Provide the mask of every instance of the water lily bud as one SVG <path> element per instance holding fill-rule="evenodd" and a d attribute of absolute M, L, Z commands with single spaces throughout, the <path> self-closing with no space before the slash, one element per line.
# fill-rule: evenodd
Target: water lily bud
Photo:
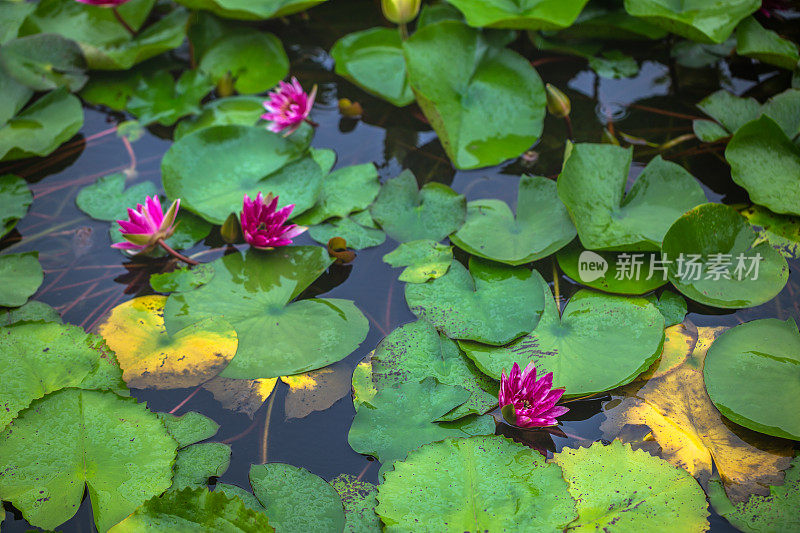
<path fill-rule="evenodd" d="M 419 12 L 420 8 L 421 0 L 382 0 L 381 4 L 383 13 L 386 19 L 396 24 L 405 24 L 415 19 Z"/>
<path fill-rule="evenodd" d="M 336 264 L 344 264 L 352 262 L 355 259 L 356 255 L 352 250 L 348 250 L 346 241 L 341 237 L 334 237 L 329 240 L 327 247 L 329 255 L 336 259 Z"/>
<path fill-rule="evenodd" d="M 223 241 L 229 244 L 234 244 L 239 238 L 239 219 L 235 213 L 231 213 L 227 218 L 223 224 L 220 231 Z"/>
<path fill-rule="evenodd" d="M 351 118 L 355 118 L 359 117 L 363 115 L 363 109 L 359 102 L 353 102 L 347 98 L 343 98 L 338 101 L 339 109 L 341 114 L 345 117 Z"/>
<path fill-rule="evenodd" d="M 234 94 L 234 81 L 229 71 L 218 81 L 216 90 L 219 97 L 226 97 L 230 96 Z"/>
<path fill-rule="evenodd" d="M 547 107 L 548 111 L 553 115 L 559 118 L 563 118 L 569 116 L 571 109 L 571 104 L 569 99 L 565 94 L 549 83 L 546 85 Z"/>

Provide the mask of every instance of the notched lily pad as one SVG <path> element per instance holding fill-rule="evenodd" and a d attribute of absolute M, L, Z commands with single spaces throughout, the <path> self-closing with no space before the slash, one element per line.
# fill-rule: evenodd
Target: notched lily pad
<path fill-rule="evenodd" d="M 0 175 L 0 238 L 12 230 L 20 219 L 26 215 L 29 207 L 33 200 L 33 196 L 26 182 L 18 176 L 10 174 Z"/>
<path fill-rule="evenodd" d="M 26 252 L 15 254 L 8 254 L 0 256 L 0 296 L 0 306 L 7 307 L 19 307 L 26 303 L 29 297 L 36 293 L 44 278 L 43 270 L 38 260 L 38 252 Z"/>
<path fill-rule="evenodd" d="M 428 239 L 424 239 L 400 244 L 397 249 L 383 256 L 383 261 L 394 267 L 406 267 L 400 275 L 398 280 L 410 283 L 423 283 L 431 279 L 436 279 L 446 274 L 453 260 L 452 246 L 447 246 Z"/>

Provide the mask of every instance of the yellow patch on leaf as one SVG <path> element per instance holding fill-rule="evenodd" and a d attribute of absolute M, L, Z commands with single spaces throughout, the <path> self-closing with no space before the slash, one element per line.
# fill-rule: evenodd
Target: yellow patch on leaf
<path fill-rule="evenodd" d="M 707 350 L 724 328 L 710 328 L 700 327 L 690 355 L 681 363 L 663 372 L 656 371 L 653 378 L 643 384 L 640 380 L 622 389 L 625 396 L 618 405 L 606 413 L 607 418 L 600 427 L 607 439 L 628 435 L 632 426 L 646 426 L 650 433 L 643 440 L 653 439 L 660 445 L 662 457 L 674 465 L 685 469 L 706 486 L 715 465 L 730 497 L 736 501 L 746 500 L 750 494 L 769 494 L 768 486 L 781 483 L 784 471 L 789 465 L 793 454 L 791 441 L 768 437 L 733 424 L 722 416 L 708 397 L 703 380 L 703 365 Z M 646 447 L 647 443 L 640 440 L 639 445 Z"/>
<path fill-rule="evenodd" d="M 252 418 L 254 414 L 270 396 L 276 386 L 278 378 L 267 378 L 252 380 L 244 380 L 224 378 L 218 376 L 203 385 L 225 409 L 246 414 Z"/>
<path fill-rule="evenodd" d="M 314 411 L 322 411 L 330 407 L 350 391 L 351 383 L 351 374 L 346 364 L 339 362 L 324 368 L 301 374 L 281 377 L 280 379 L 290 387 L 285 402 L 285 414 L 287 418 L 302 418 Z"/>
<path fill-rule="evenodd" d="M 123 371 L 123 378 L 130 387 L 163 389 L 184 388 L 196 386 L 212 379 L 224 369 L 236 353 L 238 345 L 237 334 L 230 324 L 220 318 L 210 318 L 187 327 L 170 337 L 165 329 L 163 313 L 167 297 L 158 295 L 135 298 L 114 308 L 109 315 L 98 327 L 98 332 L 114 352 Z"/>
<path fill-rule="evenodd" d="M 636 381 L 645 381 L 655 377 L 660 377 L 681 365 L 685 361 L 690 357 L 698 340 L 698 333 L 697 328 L 692 325 L 677 324 L 673 326 L 666 328 L 664 341 L 661 356 L 652 364 L 650 368 L 638 377 Z"/>

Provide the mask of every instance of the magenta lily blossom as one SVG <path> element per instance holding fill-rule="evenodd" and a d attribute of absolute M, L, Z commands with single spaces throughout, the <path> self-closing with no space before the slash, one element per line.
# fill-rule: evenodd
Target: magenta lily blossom
<path fill-rule="evenodd" d="M 311 123 L 308 117 L 315 101 L 317 89 L 316 84 L 308 95 L 294 76 L 289 83 L 281 81 L 278 88 L 269 93 L 269 99 L 262 103 L 267 111 L 261 118 L 271 122 L 268 129 L 276 133 L 283 132 L 285 137 L 297 130 L 304 121 Z"/>
<path fill-rule="evenodd" d="M 240 222 L 245 241 L 253 247 L 259 249 L 270 249 L 291 244 L 293 238 L 304 232 L 309 228 L 293 224 L 284 225 L 295 205 L 291 204 L 277 211 L 278 197 L 269 193 L 265 199 L 260 191 L 254 200 L 244 194 L 243 209 L 240 215 Z"/>
<path fill-rule="evenodd" d="M 163 211 L 159 198 L 155 196 L 151 197 L 147 196 L 144 206 L 139 203 L 135 209 L 128 208 L 128 220 L 116 220 L 120 226 L 119 230 L 127 242 L 112 244 L 112 247 L 130 251 L 139 252 L 152 250 L 158 243 L 159 239 L 167 239 L 173 234 L 175 226 L 175 220 L 180 204 L 180 200 L 175 200 L 169 208 L 166 215 Z"/>
<path fill-rule="evenodd" d="M 114 7 L 119 6 L 129 1 L 130 0 L 75 0 L 79 2 L 90 5 L 105 7 Z"/>
<path fill-rule="evenodd" d="M 515 362 L 508 376 L 502 371 L 499 398 L 499 404 L 503 411 L 503 415 L 507 422 L 522 428 L 552 426 L 557 424 L 556 418 L 568 412 L 568 408 L 556 405 L 564 393 L 565 389 L 552 389 L 553 373 L 548 373 L 537 381 L 535 365 L 530 362 L 523 372 Z"/>

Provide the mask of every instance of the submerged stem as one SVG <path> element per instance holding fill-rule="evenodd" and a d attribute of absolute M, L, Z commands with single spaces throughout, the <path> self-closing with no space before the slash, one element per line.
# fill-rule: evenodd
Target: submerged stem
<path fill-rule="evenodd" d="M 560 297 L 559 278 L 559 274 L 557 264 L 555 258 L 553 258 L 552 267 L 553 277 L 553 281 L 554 299 L 560 314 Z"/>
<path fill-rule="evenodd" d="M 158 244 L 166 251 L 171 255 L 184 262 L 190 265 L 197 265 L 201 263 L 185 256 L 176 251 L 166 244 L 163 238 L 158 240 Z"/>
<path fill-rule="evenodd" d="M 136 37 L 136 32 L 124 19 L 118 11 L 117 6 L 112 7 L 112 11 L 115 17 L 126 30 L 130 33 L 132 37 Z"/>
<path fill-rule="evenodd" d="M 267 409 L 265 420 L 264 428 L 262 436 L 260 455 L 260 464 L 266 464 L 268 455 L 267 453 L 268 445 L 268 433 L 271 415 L 275 397 L 276 395 L 275 391 L 273 391 L 270 397 Z"/>

